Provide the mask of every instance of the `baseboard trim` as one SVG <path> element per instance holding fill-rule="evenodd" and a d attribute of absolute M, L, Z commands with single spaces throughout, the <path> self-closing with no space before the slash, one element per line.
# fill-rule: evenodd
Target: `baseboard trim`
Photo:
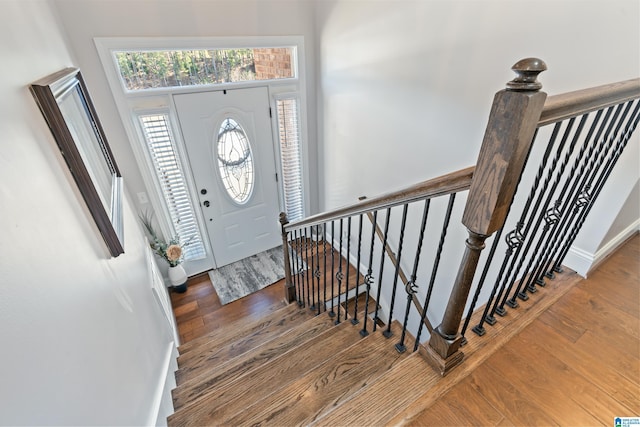
<path fill-rule="evenodd" d="M 637 232 L 640 231 L 640 218 L 631 224 L 597 251 L 594 257 L 594 260 L 589 269 L 588 273 L 593 270 L 607 258 L 612 253 Z"/>
<path fill-rule="evenodd" d="M 639 218 L 600 248 L 595 254 L 583 250 L 577 247 L 572 246 L 567 253 L 567 257 L 563 263 L 575 271 L 581 276 L 586 278 L 591 271 L 592 271 L 631 236 L 640 230 L 640 218 Z"/>
<path fill-rule="evenodd" d="M 168 416 L 174 413 L 173 401 L 171 391 L 176 387 L 175 376 L 175 372 L 178 368 L 177 361 L 178 353 L 176 344 L 173 340 L 168 346 L 158 380 L 158 385 L 156 390 L 148 420 L 147 425 L 160 426 L 166 426 Z"/>

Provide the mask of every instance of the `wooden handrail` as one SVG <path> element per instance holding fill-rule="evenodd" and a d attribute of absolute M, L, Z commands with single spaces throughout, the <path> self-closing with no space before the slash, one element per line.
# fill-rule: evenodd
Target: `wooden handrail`
<path fill-rule="evenodd" d="M 542 126 L 585 114 L 589 112 L 598 110 L 629 101 L 640 97 L 640 78 L 636 78 L 628 80 L 582 90 L 575 91 L 553 96 L 549 96 L 546 101 L 537 126 Z"/>
<path fill-rule="evenodd" d="M 311 216 L 305 219 L 289 223 L 283 226 L 283 233 L 328 222 L 385 208 L 391 207 L 466 190 L 470 187 L 475 167 L 469 167 L 464 169 L 416 184 L 409 187 L 380 196 L 368 199 L 323 213 Z"/>

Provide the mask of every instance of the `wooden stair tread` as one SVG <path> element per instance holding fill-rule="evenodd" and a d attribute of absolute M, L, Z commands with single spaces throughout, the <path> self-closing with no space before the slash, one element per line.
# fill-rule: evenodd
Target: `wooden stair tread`
<path fill-rule="evenodd" d="M 387 371 L 376 381 L 344 403 L 313 423 L 314 426 L 359 425 L 383 425 L 395 415 L 426 392 L 431 385 L 423 380 L 425 375 L 431 375 L 433 370 L 420 354 L 416 353 L 411 354 L 391 370 Z"/>
<path fill-rule="evenodd" d="M 253 349 L 260 345 L 273 339 L 311 318 L 310 313 L 306 310 L 295 307 L 280 310 L 252 327 L 239 332 L 234 331 L 230 334 L 224 334 L 228 338 L 228 342 L 212 341 L 200 346 L 196 352 L 190 352 L 178 357 L 178 364 L 180 369 L 176 372 L 176 380 L 179 385 L 198 376 L 207 370 L 230 359 Z"/>
<path fill-rule="evenodd" d="M 347 347 L 360 340 L 360 335 L 348 321 L 342 323 L 317 336 L 306 343 L 304 352 L 295 349 L 254 369 L 249 373 L 235 381 L 231 381 L 218 388 L 214 387 L 208 390 L 205 395 L 181 408 L 168 418 L 169 425 L 174 426 L 220 424 L 225 417 L 233 415 L 243 410 L 248 406 L 247 397 L 247 389 L 250 396 L 266 396 L 278 389 L 287 385 L 297 380 L 308 371 L 329 360 L 337 353 L 334 346 Z"/>
<path fill-rule="evenodd" d="M 321 279 L 321 299 L 327 301 L 331 301 L 331 294 L 335 297 L 359 286 L 364 286 L 362 283 L 363 278 L 354 266 L 349 263 L 345 257 L 340 255 L 337 248 L 332 252 L 330 242 L 326 242 L 326 249 L 322 239 L 318 241 L 318 259 L 316 259 L 316 251 L 315 240 L 302 238 L 295 241 L 291 241 L 291 245 L 294 250 L 306 264 L 309 270 L 319 261 L 324 277 L 326 278 L 326 290 L 324 281 L 325 279 Z M 310 305 L 313 298 L 307 294 L 306 277 L 301 276 L 305 304 Z M 335 277 L 340 265 L 340 261 L 342 261 L 342 271 L 344 278 L 340 285 Z M 308 243 L 308 247 L 305 251 L 304 243 L 305 239 Z M 326 250 L 326 272 L 325 269 L 325 248 Z M 333 268 L 330 267 L 333 258 Z M 314 298 L 317 299 L 317 293 Z"/>
<path fill-rule="evenodd" d="M 302 345 L 331 329 L 334 325 L 332 319 L 326 315 L 315 316 L 252 350 L 224 362 L 220 366 L 213 367 L 206 359 L 203 363 L 201 374 L 186 381 L 173 391 L 174 406 L 176 410 L 182 407 L 209 392 L 215 388 L 219 388 L 255 369 L 281 356 L 297 346 Z M 230 345 L 235 347 L 235 343 Z"/>
<path fill-rule="evenodd" d="M 180 356 L 184 356 L 195 349 L 205 346 L 210 345 L 216 346 L 234 339 L 241 336 L 249 334 L 252 330 L 261 328 L 262 324 L 271 320 L 278 319 L 287 313 L 294 313 L 298 308 L 295 304 L 288 304 L 262 317 L 248 321 L 244 318 L 229 323 L 205 335 L 180 345 L 178 349 Z"/>
<path fill-rule="evenodd" d="M 375 312 L 377 303 L 373 297 L 374 296 L 369 297 L 368 307 L 366 301 L 366 292 L 361 292 L 357 297 L 358 319 L 362 319 L 362 318 L 367 307 L 367 314 L 371 314 Z M 356 297 L 351 297 L 346 303 L 344 302 L 341 303 L 342 306 L 346 311 L 350 317 L 352 317 L 355 309 Z M 378 308 L 380 307 L 378 304 Z"/>
<path fill-rule="evenodd" d="M 289 385 L 273 393 L 231 417 L 220 421 L 226 425 L 299 425 L 308 424 L 321 417 L 333 407 L 338 406 L 352 394 L 365 387 L 405 358 L 408 354 L 395 352 L 392 339 L 387 339 L 379 332 L 370 335 L 339 353 L 332 358 Z M 399 326 L 394 322 L 394 335 L 399 334 Z"/>

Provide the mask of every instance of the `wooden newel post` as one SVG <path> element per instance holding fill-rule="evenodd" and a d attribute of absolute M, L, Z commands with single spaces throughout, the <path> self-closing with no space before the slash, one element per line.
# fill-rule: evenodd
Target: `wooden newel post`
<path fill-rule="evenodd" d="M 506 88 L 495 95 L 492 107 L 462 220 L 469 233 L 464 254 L 442 322 L 432 333 L 428 345 L 424 348 L 428 360 L 443 375 L 461 362 L 464 356 L 459 349 L 462 339 L 458 331 L 479 258 L 486 239 L 503 225 L 511 203 L 533 139 L 546 97 L 545 93 L 539 90 L 543 87 L 537 80 L 538 74 L 547 69 L 546 64 L 538 58 L 527 58 L 516 63 L 511 69 L 518 75 L 507 84 Z"/>
<path fill-rule="evenodd" d="M 281 212 L 279 216 L 279 221 L 281 225 L 284 257 L 283 255 L 285 278 L 285 285 L 284 289 L 285 293 L 285 300 L 290 303 L 296 300 L 295 290 L 295 286 L 293 284 L 291 273 L 291 267 L 289 253 L 288 234 L 285 230 L 285 226 L 289 223 L 286 213 Z"/>

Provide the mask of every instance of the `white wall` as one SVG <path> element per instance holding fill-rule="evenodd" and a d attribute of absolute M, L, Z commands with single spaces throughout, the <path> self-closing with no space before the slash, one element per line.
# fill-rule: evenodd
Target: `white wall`
<path fill-rule="evenodd" d="M 638 1 L 506 1 L 496 0 L 474 1 L 361 1 L 337 0 L 316 3 L 320 130 L 321 209 L 329 209 L 355 201 L 359 195 L 374 195 L 474 164 L 478 153 L 493 95 L 515 76 L 509 69 L 518 59 L 534 56 L 544 59 L 550 69 L 539 77 L 547 94 L 554 94 L 636 77 L 640 74 L 640 14 Z M 638 131 L 636 132 L 575 245 L 593 254 L 606 243 L 603 238 L 639 177 Z"/>
<path fill-rule="evenodd" d="M 171 330 L 152 293 L 145 257 L 145 241 L 127 198 L 124 203 L 125 254 L 111 259 L 47 126 L 28 89 L 31 82 L 75 63 L 48 2 L 33 0 L 4 0 L 0 16 L 1 52 L 4 66 L 0 68 L 0 175 L 0 226 L 3 243 L 0 250 L 0 425 L 141 425 L 154 422 L 160 400 L 157 393 L 165 377 L 172 341 Z"/>
<path fill-rule="evenodd" d="M 102 119 L 106 132 L 112 143 L 116 155 L 123 159 L 121 166 L 132 194 L 145 190 L 132 150 L 114 103 L 107 80 L 94 43 L 94 37 L 221 37 L 302 35 L 305 39 L 307 61 L 306 66 L 308 82 L 314 81 L 313 22 L 312 9 L 308 3 L 293 0 L 275 1 L 246 0 L 200 1 L 168 0 L 159 1 L 150 0 L 53 0 L 67 33 L 71 50 L 76 53 L 77 65 L 82 69 L 88 84 L 97 99 L 96 108 Z M 309 123 L 309 176 L 317 177 L 316 121 L 311 119 Z M 311 184 L 311 212 L 317 212 L 317 183 L 314 179 Z M 307 83 L 307 99 L 315 100 L 315 86 Z M 316 115 L 315 105 L 309 101 L 308 115 L 312 118 Z"/>

